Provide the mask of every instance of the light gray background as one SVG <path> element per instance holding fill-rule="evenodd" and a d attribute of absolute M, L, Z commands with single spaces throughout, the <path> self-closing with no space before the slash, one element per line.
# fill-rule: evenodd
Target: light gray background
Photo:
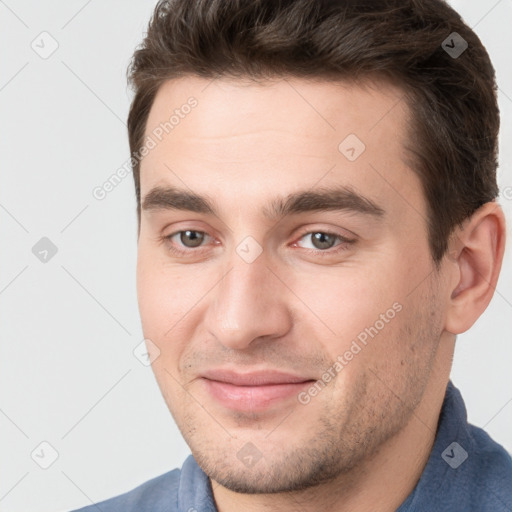
<path fill-rule="evenodd" d="M 133 182 L 130 175 L 101 202 L 93 197 L 92 190 L 123 165 L 129 154 L 125 123 L 131 95 L 126 86 L 125 71 L 134 48 L 140 42 L 155 1 L 85 0 L 38 2 L 34 1 L 0 1 L 0 48 L 1 158 L 0 213 L 2 249 L 0 253 L 0 305 L 1 309 L 0 382 L 0 512 L 64 511 L 124 492 L 150 478 L 181 465 L 189 451 L 164 404 L 149 367 L 143 366 L 132 353 L 143 338 L 138 314 L 135 283 L 136 245 L 136 221 Z M 484 428 L 512 452 L 512 383 L 511 360 L 512 277 L 511 246 L 509 242 L 503 272 L 490 308 L 469 332 L 459 337 L 452 378 L 465 397 L 471 422 Z M 512 0 L 490 2 L 454 0 L 453 4 L 483 40 L 497 68 L 502 116 L 500 184 L 510 238 L 512 222 L 512 78 L 510 53 L 512 48 Z M 38 261 L 31 249 L 42 237 L 48 237 L 59 250 L 47 264 Z M 40 443 L 49 442 L 58 453 L 58 458 L 46 471 L 35 462 L 50 462 L 51 450 Z M 52 37 L 60 46 L 45 60 L 31 48 L 32 40 L 39 52 L 51 50 Z"/>

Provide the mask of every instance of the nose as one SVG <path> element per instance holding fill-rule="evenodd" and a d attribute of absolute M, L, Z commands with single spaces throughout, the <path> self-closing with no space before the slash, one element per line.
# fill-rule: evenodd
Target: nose
<path fill-rule="evenodd" d="M 241 350 L 248 348 L 250 344 L 261 338 L 271 339 L 283 336 L 292 327 L 291 317 L 287 307 L 286 297 L 289 292 L 282 282 L 269 267 L 263 252 L 255 261 L 248 263 L 234 253 L 229 270 L 211 292 L 210 301 L 204 319 L 208 331 L 223 345 L 232 349 Z"/>

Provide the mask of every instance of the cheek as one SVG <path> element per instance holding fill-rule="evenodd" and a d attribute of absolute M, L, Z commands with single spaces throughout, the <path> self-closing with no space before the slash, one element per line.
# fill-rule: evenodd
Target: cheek
<path fill-rule="evenodd" d="M 137 274 L 137 290 L 139 309 L 145 337 L 149 337 L 153 336 L 163 328 L 167 315 L 168 305 L 171 295 L 165 291 L 166 288 L 158 277 L 158 272 L 149 268 L 139 264 Z"/>
<path fill-rule="evenodd" d="M 137 263 L 137 292 L 140 311 L 143 323 L 146 322 L 148 326 L 166 324 L 171 327 L 174 318 L 182 316 L 192 306 L 188 303 L 192 300 L 191 293 L 199 287 L 198 282 L 188 282 L 187 273 L 177 268 L 168 267 L 159 254 L 143 247 L 139 247 Z"/>
<path fill-rule="evenodd" d="M 185 313 L 186 305 L 183 295 L 183 287 L 178 276 L 165 270 L 155 257 L 152 257 L 139 249 L 139 254 L 137 262 L 137 291 L 139 310 L 145 337 L 154 338 L 161 342 L 166 336 L 167 332 L 169 337 L 173 331 L 168 332 Z"/>
<path fill-rule="evenodd" d="M 291 287 L 302 301 L 319 320 L 330 328 L 331 334 L 343 340 L 351 339 L 366 328 L 372 325 L 378 320 L 380 315 L 386 312 L 398 298 L 400 292 L 394 287 L 394 283 L 387 283 L 383 277 L 386 273 L 368 268 L 330 268 L 329 271 L 323 271 L 307 277 L 296 275 Z"/>
<path fill-rule="evenodd" d="M 403 283 L 395 278 L 390 278 L 393 274 L 376 266 L 367 269 L 345 268 L 335 269 L 316 275 L 314 279 L 295 279 L 295 289 L 299 297 L 306 297 L 304 301 L 314 314 L 306 312 L 298 316 L 307 324 L 301 331 L 312 328 L 314 337 L 324 353 L 331 362 L 338 361 L 343 368 L 339 376 L 337 387 L 344 390 L 347 386 L 359 384 L 369 370 L 381 365 L 394 367 L 393 374 L 397 372 L 404 351 L 402 331 L 407 323 L 411 308 L 406 306 L 406 298 L 402 289 Z"/>

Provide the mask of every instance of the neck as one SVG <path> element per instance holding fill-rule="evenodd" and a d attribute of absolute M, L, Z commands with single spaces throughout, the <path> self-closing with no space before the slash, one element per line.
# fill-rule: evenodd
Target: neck
<path fill-rule="evenodd" d="M 450 366 L 445 361 L 451 361 L 453 352 L 453 341 L 446 339 L 442 339 L 437 352 L 435 364 L 424 394 L 406 426 L 381 446 L 377 452 L 350 471 L 329 482 L 301 491 L 286 493 L 250 495 L 233 492 L 212 480 L 213 492 L 218 512 L 256 511 L 295 512 L 298 508 L 303 512 L 315 512 L 319 510 L 326 512 L 366 512 L 374 509 L 378 502 L 380 512 L 395 512 L 416 486 L 430 455 L 435 438 L 439 416 L 449 378 Z"/>

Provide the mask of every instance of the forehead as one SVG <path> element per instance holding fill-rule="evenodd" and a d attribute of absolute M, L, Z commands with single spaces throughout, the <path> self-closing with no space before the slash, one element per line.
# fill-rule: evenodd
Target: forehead
<path fill-rule="evenodd" d="M 320 136 L 337 132 L 339 137 L 343 130 L 358 129 L 361 136 L 368 135 L 382 122 L 388 127 L 401 128 L 408 114 L 408 110 L 402 89 L 382 81 L 368 80 L 363 82 L 327 81 L 319 79 L 309 80 L 290 77 L 256 81 L 248 79 L 225 78 L 213 80 L 192 76 L 188 76 L 179 79 L 169 80 L 162 85 L 157 92 L 146 124 L 146 134 L 161 123 L 165 123 L 175 111 L 179 111 L 194 97 L 198 102 L 192 113 L 201 115 L 201 123 L 192 125 L 193 121 L 181 122 L 185 120 L 180 115 L 180 122 L 173 121 L 173 132 L 187 135 L 187 127 L 194 130 L 197 136 L 208 137 L 220 137 L 237 131 L 241 135 L 250 131 L 273 129 L 293 130 L 295 135 L 304 134 Z"/>
<path fill-rule="evenodd" d="M 320 182 L 323 187 L 340 183 L 368 193 L 376 199 L 386 193 L 390 201 L 392 195 L 421 195 L 419 180 L 407 165 L 408 123 L 409 112 L 402 89 L 382 82 L 353 83 L 284 78 L 256 83 L 248 80 L 223 79 L 211 80 L 195 77 L 183 77 L 163 84 L 157 93 L 146 124 L 146 138 L 159 139 L 141 163 L 141 197 L 157 185 L 171 184 L 222 197 L 222 191 L 235 187 L 241 192 L 250 190 L 252 198 L 307 187 L 313 187 Z"/>

